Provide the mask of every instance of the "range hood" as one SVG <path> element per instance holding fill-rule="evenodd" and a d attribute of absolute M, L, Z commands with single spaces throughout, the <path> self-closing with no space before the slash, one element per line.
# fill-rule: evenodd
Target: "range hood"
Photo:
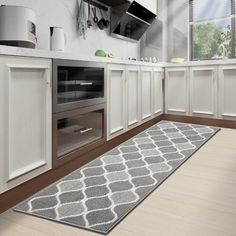
<path fill-rule="evenodd" d="M 111 34 L 119 38 L 132 40 L 136 41 L 140 39 L 156 18 L 156 15 L 135 1 L 131 1 L 133 2 L 127 2 L 111 8 Z"/>

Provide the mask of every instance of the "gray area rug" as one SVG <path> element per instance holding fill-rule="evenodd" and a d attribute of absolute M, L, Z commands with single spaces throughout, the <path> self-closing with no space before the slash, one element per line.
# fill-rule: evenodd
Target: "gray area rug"
<path fill-rule="evenodd" d="M 122 144 L 60 180 L 16 206 L 14 210 L 36 216 L 85 229 L 101 233 L 106 234 L 140 203 L 183 163 L 215 134 L 220 130 L 217 128 L 190 124 L 162 121 Z"/>

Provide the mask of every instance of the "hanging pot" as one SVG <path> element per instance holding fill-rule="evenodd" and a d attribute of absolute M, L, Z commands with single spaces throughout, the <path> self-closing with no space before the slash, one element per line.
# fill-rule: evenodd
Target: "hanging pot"
<path fill-rule="evenodd" d="M 98 22 L 97 24 L 100 30 L 105 30 L 103 29 L 108 28 L 109 24 L 109 21 L 104 18 L 102 12 L 100 8 L 101 16 L 101 18 Z"/>

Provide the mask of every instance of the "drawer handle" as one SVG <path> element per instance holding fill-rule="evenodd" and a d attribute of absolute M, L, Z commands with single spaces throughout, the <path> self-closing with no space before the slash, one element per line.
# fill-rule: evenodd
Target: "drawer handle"
<path fill-rule="evenodd" d="M 80 83 L 81 86 L 93 85 L 93 83 L 91 82 L 83 82 L 85 83 Z"/>
<path fill-rule="evenodd" d="M 83 134 L 93 130 L 93 128 L 89 128 L 85 129 L 87 128 L 82 128 L 81 130 L 80 128 L 80 133 Z"/>

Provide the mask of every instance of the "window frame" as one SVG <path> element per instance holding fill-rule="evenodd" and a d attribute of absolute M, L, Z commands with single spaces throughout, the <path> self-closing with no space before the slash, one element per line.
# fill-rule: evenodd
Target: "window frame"
<path fill-rule="evenodd" d="M 235 4 L 235 0 L 230 0 L 231 2 L 231 14 L 228 16 L 220 17 L 210 18 L 206 20 L 202 20 L 196 21 L 193 20 L 193 9 L 194 3 L 193 5 L 194 0 L 189 0 L 189 20 L 188 24 L 189 38 L 189 47 L 188 45 L 189 51 L 189 58 L 191 61 L 206 60 L 220 60 L 221 58 L 218 59 L 218 58 L 213 59 L 211 58 L 200 59 L 194 58 L 193 51 L 193 26 L 197 24 L 213 22 L 218 20 L 229 19 L 231 20 L 231 36 L 232 34 L 231 47 L 232 57 L 228 58 L 228 59 L 232 58 L 236 58 L 236 44 L 235 46 L 236 40 L 236 28 L 235 30 L 236 24 L 236 15 L 235 10 L 236 12 Z"/>

